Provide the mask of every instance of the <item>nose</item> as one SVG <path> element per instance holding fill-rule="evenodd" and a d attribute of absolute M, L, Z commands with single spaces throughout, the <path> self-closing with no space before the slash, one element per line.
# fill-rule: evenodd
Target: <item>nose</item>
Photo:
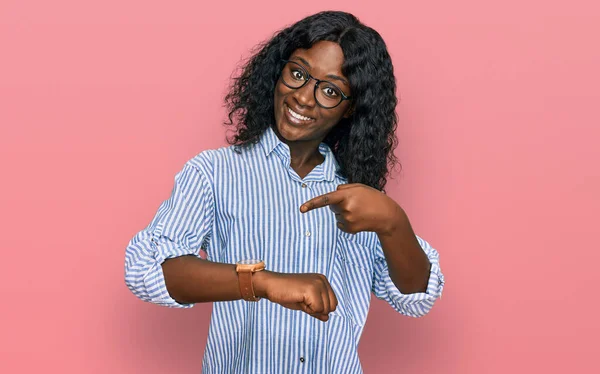
<path fill-rule="evenodd" d="M 303 107 L 311 107 L 315 105 L 315 99 L 314 92 L 316 81 L 310 79 L 304 86 L 294 91 L 294 97 L 298 104 Z"/>

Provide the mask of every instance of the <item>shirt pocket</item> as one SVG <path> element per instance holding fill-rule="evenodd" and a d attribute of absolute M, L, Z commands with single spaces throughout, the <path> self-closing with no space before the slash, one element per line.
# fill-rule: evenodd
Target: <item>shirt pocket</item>
<path fill-rule="evenodd" d="M 358 241 L 354 235 L 339 231 L 337 238 L 331 277 L 331 283 L 338 300 L 338 307 L 332 314 L 350 319 L 355 326 L 363 327 L 366 321 L 371 297 L 371 287 L 373 279 L 373 253 L 370 249 Z"/>

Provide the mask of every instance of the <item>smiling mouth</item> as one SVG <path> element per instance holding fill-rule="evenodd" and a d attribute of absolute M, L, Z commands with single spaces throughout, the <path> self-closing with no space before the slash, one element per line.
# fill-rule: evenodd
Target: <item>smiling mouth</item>
<path fill-rule="evenodd" d="M 309 122 L 314 120 L 314 119 L 309 117 L 303 116 L 299 114 L 294 111 L 286 104 L 285 105 L 289 114 L 295 119 L 299 121 L 305 122 Z"/>

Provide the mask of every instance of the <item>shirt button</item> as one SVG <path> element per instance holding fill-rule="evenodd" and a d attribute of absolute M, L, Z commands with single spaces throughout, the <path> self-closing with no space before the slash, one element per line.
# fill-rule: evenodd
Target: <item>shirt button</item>
<path fill-rule="evenodd" d="M 304 363 L 305 360 L 304 357 L 300 357 L 299 361 L 300 359 L 300 362 Z"/>
<path fill-rule="evenodd" d="M 305 234 L 306 237 L 310 237 L 311 236 L 311 232 L 310 231 L 306 231 Z"/>
<path fill-rule="evenodd" d="M 304 183 L 303 182 L 301 186 L 303 187 L 301 188 L 305 188 L 308 186 Z"/>

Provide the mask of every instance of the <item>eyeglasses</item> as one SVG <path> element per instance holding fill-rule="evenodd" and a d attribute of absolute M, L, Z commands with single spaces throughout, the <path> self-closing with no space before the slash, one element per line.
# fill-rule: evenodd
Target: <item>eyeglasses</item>
<path fill-rule="evenodd" d="M 281 77 L 283 84 L 292 89 L 298 89 L 304 86 L 312 79 L 316 81 L 314 89 L 314 96 L 318 105 L 326 109 L 333 109 L 342 103 L 342 101 L 351 99 L 351 97 L 344 94 L 342 90 L 334 84 L 328 81 L 318 79 L 312 76 L 299 64 L 293 61 L 287 60 L 281 60 L 286 63 L 283 68 Z"/>

